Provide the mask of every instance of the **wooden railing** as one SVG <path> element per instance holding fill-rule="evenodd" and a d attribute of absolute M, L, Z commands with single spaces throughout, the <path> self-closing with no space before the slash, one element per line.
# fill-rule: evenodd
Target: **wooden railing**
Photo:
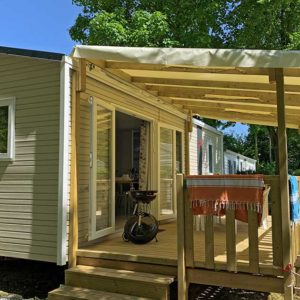
<path fill-rule="evenodd" d="M 293 264 L 299 253 L 299 226 L 290 226 L 290 217 L 283 215 L 281 206 L 279 176 L 264 176 L 264 182 L 271 187 L 269 198 L 269 209 L 272 221 L 272 256 L 273 260 L 270 264 L 265 264 L 260 261 L 259 250 L 259 226 L 256 212 L 248 210 L 248 231 L 247 235 L 249 244 L 248 250 L 249 258 L 249 264 L 238 264 L 236 249 L 236 222 L 233 210 L 227 210 L 226 215 L 225 233 L 226 237 L 226 262 L 221 264 L 215 261 L 215 255 L 214 251 L 215 247 L 214 242 L 215 233 L 213 216 L 205 216 L 204 238 L 205 248 L 205 252 L 204 263 L 200 264 L 195 261 L 193 219 L 191 207 L 187 197 L 187 190 L 184 188 L 183 175 L 179 174 L 177 177 L 177 204 L 178 212 L 177 216 L 178 236 L 178 281 L 185 282 L 179 289 L 182 296 L 186 292 L 186 270 L 192 268 L 199 267 L 213 271 L 222 270 L 232 272 L 241 272 L 251 274 L 272 275 L 277 276 L 283 274 L 283 258 L 286 247 L 283 247 L 282 223 L 287 222 L 291 229 L 291 243 L 290 247 L 291 255 L 291 263 Z"/>

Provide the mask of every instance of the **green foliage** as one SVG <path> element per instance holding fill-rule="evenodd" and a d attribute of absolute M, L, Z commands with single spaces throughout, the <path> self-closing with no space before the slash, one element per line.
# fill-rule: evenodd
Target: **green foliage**
<path fill-rule="evenodd" d="M 132 16 L 131 25 L 129 29 L 128 38 L 129 45 L 142 46 L 146 45 L 151 47 L 160 46 L 167 47 L 176 46 L 178 43 L 174 40 L 172 40 L 166 16 L 159 12 L 155 12 L 151 13 L 140 10 L 134 12 Z"/>
<path fill-rule="evenodd" d="M 254 126 L 250 125 L 248 134 L 245 138 L 241 136 L 237 136 L 225 134 L 224 137 L 224 148 L 240 153 L 251 158 L 257 159 L 257 172 L 265 174 L 276 174 L 276 162 L 275 158 L 277 154 L 277 132 L 276 128 L 263 126 Z M 287 132 L 288 150 L 288 167 L 291 174 L 300 169 L 300 136 L 297 130 L 293 129 L 289 129 Z M 256 158 L 255 139 L 255 134 L 257 137 L 257 141 L 258 159 Z M 270 162 L 270 150 L 272 159 Z M 269 142 L 271 137 L 271 143 Z"/>
<path fill-rule="evenodd" d="M 275 162 L 269 163 L 271 162 L 264 162 L 259 164 L 258 163 L 256 173 L 260 174 L 269 175 L 275 175 L 276 173 L 276 167 Z"/>
<path fill-rule="evenodd" d="M 119 46 L 133 46 L 168 47 L 175 46 L 179 43 L 172 39 L 166 18 L 161 12 L 155 12 L 151 13 L 141 10 L 134 11 L 128 20 L 126 17 L 126 11 L 122 8 L 118 8 L 111 12 L 102 11 L 95 14 L 90 20 L 82 18 L 82 14 L 78 17 L 76 23 L 70 30 L 71 37 L 75 40 L 84 44 Z"/>
<path fill-rule="evenodd" d="M 167 0 L 163 1 L 159 0 L 143 0 L 139 1 L 133 0 L 73 0 L 73 4 L 82 7 L 82 11 L 78 16 L 70 31 L 71 38 L 76 41 L 85 44 L 132 46 L 156 46 L 169 47 L 173 46 L 184 47 L 220 47 L 222 43 L 217 35 L 212 34 L 214 26 L 216 28 L 216 20 L 224 0 L 213 1 L 207 0 L 195 0 L 175 1 Z M 105 37 L 100 34 L 95 34 L 98 29 L 103 33 Z M 108 32 L 104 32 L 104 26 L 108 26 Z M 98 21 L 91 21 L 96 18 Z M 91 33 L 94 35 L 90 38 Z M 127 30 L 127 34 L 123 33 Z"/>
<path fill-rule="evenodd" d="M 121 9 L 113 13 L 108 13 L 104 11 L 95 15 L 95 17 L 90 21 L 89 26 L 89 34 L 86 41 L 87 44 L 91 44 L 112 45 L 110 46 L 119 45 L 125 45 L 127 38 L 127 31 L 126 27 L 127 23 L 124 17 L 123 13 Z"/>
<path fill-rule="evenodd" d="M 223 141 L 224 146 L 224 150 L 229 150 L 242 154 L 244 154 L 246 149 L 245 146 L 245 140 L 243 136 L 242 135 L 224 134 Z M 250 157 L 252 157 L 251 155 Z"/>
<path fill-rule="evenodd" d="M 215 34 L 219 35 L 225 43 L 226 47 L 241 48 L 264 49 L 284 49 L 288 48 L 299 49 L 300 15 L 300 0 L 295 0 L 234 0 L 227 3 L 227 8 L 221 12 L 218 21 L 218 26 L 216 26 Z"/>
<path fill-rule="evenodd" d="M 288 140 L 288 159 L 289 169 L 292 173 L 295 170 L 300 169 L 300 136 L 297 130 L 293 129 L 289 129 L 287 132 Z"/>

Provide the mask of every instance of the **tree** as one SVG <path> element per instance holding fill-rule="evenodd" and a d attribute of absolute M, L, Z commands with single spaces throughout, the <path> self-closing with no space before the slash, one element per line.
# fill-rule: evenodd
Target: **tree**
<path fill-rule="evenodd" d="M 94 14 L 93 18 L 88 21 L 81 16 L 79 16 L 74 26 L 70 30 L 71 37 L 76 40 L 84 44 L 119 46 L 145 46 L 155 47 L 159 46 L 164 47 L 176 46 L 178 43 L 172 39 L 166 18 L 162 13 L 158 12 L 149 13 L 145 11 L 139 10 L 133 12 L 130 18 L 126 19 L 126 11 L 122 8 L 117 8 L 111 13 L 104 11 Z M 80 26 L 77 24 L 84 24 L 84 29 Z"/>
<path fill-rule="evenodd" d="M 218 20 L 218 24 L 214 29 L 214 34 L 220 37 L 223 41 L 225 47 L 230 48 L 271 49 L 300 49 L 300 0 L 234 0 L 227 2 L 227 9 L 221 11 Z M 278 170 L 278 143 L 277 128 L 271 127 L 265 127 L 268 135 L 263 138 L 269 141 L 269 145 L 260 147 L 260 160 L 263 165 L 269 164 L 273 166 L 273 156 L 275 159 L 277 172 Z M 294 170 L 300 166 L 296 164 L 295 153 L 299 153 L 300 149 L 299 144 L 299 133 L 288 131 L 289 169 Z M 262 127 L 260 126 L 251 125 L 251 129 L 254 133 L 260 131 Z M 265 149 L 269 148 L 269 154 L 267 158 L 265 155 Z"/>
<path fill-rule="evenodd" d="M 228 150 L 227 149 L 241 154 L 245 153 L 245 140 L 243 136 L 242 135 L 224 134 L 223 140 L 224 146 L 224 150 Z"/>
<path fill-rule="evenodd" d="M 220 9 L 226 1 L 224 0 L 213 1 L 209 0 L 177 0 L 173 1 L 169 0 L 142 0 L 138 1 L 132 0 L 112 0 L 108 1 L 102 0 L 73 0 L 73 4 L 82 7 L 82 13 L 79 14 L 74 24 L 69 31 L 72 39 L 84 44 L 88 44 L 130 46 L 165 46 L 192 47 L 220 47 L 222 43 L 218 36 L 211 34 Z M 151 40 L 143 38 L 145 33 L 147 36 L 152 35 Z M 97 33 L 98 30 L 105 35 Z M 131 34 L 132 28 L 135 34 Z"/>
<path fill-rule="evenodd" d="M 290 129 L 287 131 L 288 137 L 288 151 L 289 155 L 288 157 L 289 169 L 290 173 L 292 173 L 296 171 L 299 176 L 300 176 L 300 154 L 299 156 L 300 150 L 300 136 L 296 129 Z"/>
<path fill-rule="evenodd" d="M 232 0 L 227 3 L 227 9 L 220 11 L 220 15 L 217 21 L 219 25 L 215 27 L 215 33 L 223 40 L 226 47 L 260 49 L 299 49 L 300 41 L 300 0 L 294 0 Z"/>

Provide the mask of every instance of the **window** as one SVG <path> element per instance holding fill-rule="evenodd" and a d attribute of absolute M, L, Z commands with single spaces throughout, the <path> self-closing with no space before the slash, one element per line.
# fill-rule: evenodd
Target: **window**
<path fill-rule="evenodd" d="M 202 128 L 199 126 L 197 126 L 197 157 L 198 167 L 198 175 L 202 175 L 202 148 L 203 144 L 202 135 Z"/>
<path fill-rule="evenodd" d="M 14 150 L 15 128 L 15 98 L 0 98 L 0 160 L 10 159 L 14 159 Z"/>
<path fill-rule="evenodd" d="M 208 157 L 209 169 L 209 173 L 213 173 L 213 147 L 210 143 L 208 146 Z"/>
<path fill-rule="evenodd" d="M 236 161 L 233 161 L 233 174 L 236 174 L 237 172 L 237 166 Z"/>
<path fill-rule="evenodd" d="M 231 160 L 228 160 L 228 172 L 229 174 L 233 174 L 232 165 L 232 164 Z"/>
<path fill-rule="evenodd" d="M 160 213 L 163 215 L 170 215 L 175 213 L 175 201 L 174 197 L 175 193 L 174 188 L 174 168 L 175 162 L 174 147 L 174 140 L 175 138 L 173 129 L 160 127 L 160 157 L 159 155 L 160 163 Z"/>

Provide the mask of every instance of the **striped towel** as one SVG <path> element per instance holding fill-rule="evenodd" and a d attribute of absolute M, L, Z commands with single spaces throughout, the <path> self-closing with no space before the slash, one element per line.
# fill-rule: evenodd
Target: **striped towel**
<path fill-rule="evenodd" d="M 191 202 L 194 215 L 216 215 L 221 216 L 225 214 L 226 209 L 234 209 L 236 219 L 246 222 L 248 221 L 248 216 L 247 211 L 250 209 L 258 213 L 258 221 L 261 222 L 261 217 L 263 205 L 263 192 L 264 186 L 263 175 L 219 175 L 193 176 L 186 176 L 186 184 L 188 191 L 188 197 Z"/>
<path fill-rule="evenodd" d="M 297 177 L 289 175 L 289 186 L 290 206 L 290 216 L 291 222 L 299 222 L 300 220 L 300 216 L 299 197 L 299 193 Z"/>

